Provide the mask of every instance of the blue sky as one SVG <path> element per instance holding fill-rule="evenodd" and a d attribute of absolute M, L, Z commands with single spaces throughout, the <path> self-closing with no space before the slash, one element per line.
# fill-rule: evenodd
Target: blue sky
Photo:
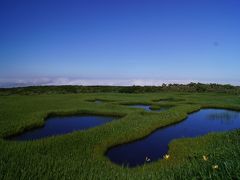
<path fill-rule="evenodd" d="M 124 85 L 124 80 L 134 84 L 136 79 L 142 85 L 150 81 L 154 83 L 171 82 L 182 82 L 195 81 L 240 84 L 240 4 L 240 0 L 127 0 L 48 0 L 0 0 L 0 83 L 9 81 L 42 83 L 43 79 L 47 82 L 63 84 L 81 83 L 83 79 L 86 85 L 88 80 L 94 84 L 108 83 Z"/>

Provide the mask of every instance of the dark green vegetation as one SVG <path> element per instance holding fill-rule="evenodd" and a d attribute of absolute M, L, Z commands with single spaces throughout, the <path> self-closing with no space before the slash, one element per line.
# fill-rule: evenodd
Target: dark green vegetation
<path fill-rule="evenodd" d="M 19 94 L 23 95 L 44 94 L 57 94 L 80 93 L 101 93 L 105 92 L 112 93 L 146 93 L 169 92 L 212 92 L 232 94 L 240 94 L 240 87 L 238 86 L 227 85 L 213 84 L 191 83 L 186 85 L 180 84 L 170 84 L 168 85 L 164 84 L 161 86 L 124 86 L 69 86 L 32 86 L 28 87 L 8 88 L 0 88 L 0 95 L 4 95 Z"/>
<path fill-rule="evenodd" d="M 76 94 L 58 94 L 46 95 L 48 94 L 26 96 L 22 95 L 0 96 L 0 179 L 205 179 L 209 178 L 216 179 L 240 179 L 240 130 L 230 132 L 220 133 L 213 133 L 205 136 L 192 139 L 188 138 L 174 141 L 170 144 L 170 158 L 167 160 L 162 160 L 139 167 L 131 169 L 121 167 L 110 162 L 104 154 L 109 147 L 144 137 L 156 129 L 185 119 L 187 114 L 198 110 L 205 107 L 227 108 L 228 109 L 240 110 L 240 98 L 238 95 L 218 93 L 188 93 L 160 92 L 162 93 L 134 94 L 106 93 Z M 42 126 L 46 117 L 54 114 L 59 115 L 80 114 L 83 113 L 89 114 L 112 115 L 123 116 L 117 121 L 112 121 L 111 123 L 84 131 L 77 131 L 73 133 L 61 136 L 53 137 L 31 142 L 15 142 L 4 140 L 4 137 L 22 132 L 27 129 Z M 163 106 L 173 106 L 169 110 L 158 113 L 156 112 L 146 112 L 141 109 L 130 108 L 124 104 L 152 104 L 154 108 L 159 108 Z M 93 100 L 101 100 L 105 103 L 96 104 Z M 207 161 L 203 161 L 203 155 L 208 157 Z M 218 165 L 217 169 L 212 168 L 213 165 Z"/>

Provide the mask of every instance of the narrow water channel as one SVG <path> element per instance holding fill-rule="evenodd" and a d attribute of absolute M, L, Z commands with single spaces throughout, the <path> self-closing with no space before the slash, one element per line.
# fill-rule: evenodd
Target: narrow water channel
<path fill-rule="evenodd" d="M 201 136 L 207 134 L 211 132 L 215 132 L 228 131 L 240 128 L 240 112 L 218 109 L 204 109 L 189 115 L 187 119 L 177 124 L 171 125 L 167 127 L 159 129 L 154 132 L 148 136 L 142 139 L 125 144 L 114 147 L 109 149 L 107 153 L 108 158 L 113 162 L 120 165 L 131 167 L 142 165 L 146 163 L 146 157 L 149 162 L 155 161 L 161 159 L 168 151 L 168 146 L 171 141 L 175 139 L 188 137 L 192 137 Z"/>

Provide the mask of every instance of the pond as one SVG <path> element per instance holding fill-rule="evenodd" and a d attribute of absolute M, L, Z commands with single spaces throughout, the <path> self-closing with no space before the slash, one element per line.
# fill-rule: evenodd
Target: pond
<path fill-rule="evenodd" d="M 10 137 L 7 139 L 12 140 L 34 140 L 44 138 L 46 137 L 60 135 L 70 133 L 74 131 L 83 130 L 102 125 L 111 121 L 118 118 L 118 117 L 101 116 L 89 115 L 79 115 L 77 116 L 56 117 L 53 117 L 46 119 L 44 126 L 36 129 L 30 130 L 26 132 L 16 136 Z"/>
<path fill-rule="evenodd" d="M 100 100 L 95 100 L 94 103 L 99 104 L 101 104 L 104 103 Z"/>
<path fill-rule="evenodd" d="M 129 105 L 129 107 L 135 108 L 139 108 L 144 109 L 144 110 L 149 112 L 153 111 L 154 112 L 160 112 L 168 109 L 171 107 L 162 107 L 159 109 L 155 109 L 157 110 L 153 109 L 155 110 L 151 109 L 151 105 L 145 105 L 139 104 L 137 105 Z"/>
<path fill-rule="evenodd" d="M 91 102 L 97 104 L 102 104 L 104 102 L 101 100 L 95 99 L 97 100 L 86 100 L 87 102 Z"/>
<path fill-rule="evenodd" d="M 207 134 L 211 132 L 217 132 L 233 130 L 239 128 L 240 128 L 240 112 L 218 109 L 204 109 L 189 115 L 187 119 L 183 121 L 157 130 L 148 136 L 142 139 L 125 144 L 110 148 L 106 154 L 112 162 L 121 165 L 131 167 L 142 165 L 145 163 L 147 163 L 146 160 L 150 162 L 158 160 L 168 153 L 168 146 L 171 141 L 175 139 L 188 137 L 192 137 L 201 136 Z"/>

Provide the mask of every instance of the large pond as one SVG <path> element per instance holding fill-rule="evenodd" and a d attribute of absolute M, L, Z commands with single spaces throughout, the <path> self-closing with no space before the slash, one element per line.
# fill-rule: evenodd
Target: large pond
<path fill-rule="evenodd" d="M 160 112 L 168 109 L 171 107 L 162 107 L 158 109 L 151 109 L 151 105 L 145 105 L 140 104 L 136 105 L 129 105 L 129 107 L 133 108 L 137 108 L 144 109 L 145 111 L 152 112 L 150 111 L 156 112 Z"/>
<path fill-rule="evenodd" d="M 199 111 L 188 116 L 188 118 L 180 123 L 165 127 L 157 130 L 148 136 L 142 139 L 125 144 L 114 147 L 108 150 L 107 155 L 111 161 L 117 164 L 125 166 L 132 167 L 142 165 L 145 163 L 155 161 L 161 159 L 168 151 L 168 146 L 171 141 L 175 139 L 187 137 L 192 137 L 201 136 L 211 132 L 217 132 L 233 130 L 239 128 L 240 128 L 240 112 L 232 111 L 228 110 L 214 109 L 204 109 Z"/>
<path fill-rule="evenodd" d="M 60 135 L 69 133 L 75 131 L 82 130 L 98 126 L 104 124 L 113 120 L 113 119 L 117 119 L 117 117 L 101 116 L 85 115 L 82 115 L 78 116 L 74 116 L 58 117 L 54 117 L 48 118 L 45 122 L 44 126 L 36 129 L 31 130 L 19 135 L 8 138 L 8 139 L 13 140 L 33 140 L 40 139 L 46 137 Z"/>

